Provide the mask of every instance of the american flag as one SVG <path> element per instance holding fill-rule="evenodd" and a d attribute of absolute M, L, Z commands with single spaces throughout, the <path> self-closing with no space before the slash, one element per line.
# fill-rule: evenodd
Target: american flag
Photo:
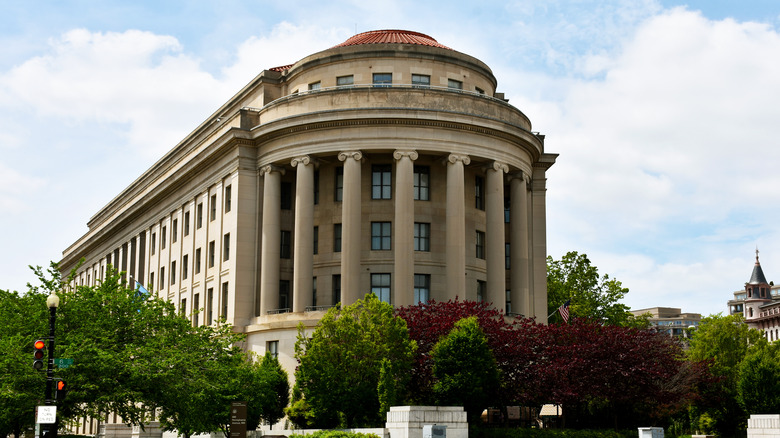
<path fill-rule="evenodd" d="M 557 309 L 564 322 L 568 323 L 569 317 L 569 311 L 570 299 L 569 299 Z"/>

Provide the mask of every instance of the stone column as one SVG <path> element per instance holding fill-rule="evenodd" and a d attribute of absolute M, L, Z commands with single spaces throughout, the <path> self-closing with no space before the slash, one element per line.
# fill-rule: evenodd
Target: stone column
<path fill-rule="evenodd" d="M 446 272 L 447 298 L 458 297 L 465 300 L 466 295 L 465 272 L 465 209 L 464 166 L 470 164 L 470 159 L 467 155 L 449 154 L 447 161 L 446 207 Z"/>
<path fill-rule="evenodd" d="M 546 250 L 546 170 L 554 164 L 557 154 L 550 154 L 544 153 L 534 165 L 531 183 L 530 217 L 531 221 L 531 268 L 532 272 L 531 289 L 531 307 L 537 322 L 547 323 L 547 310 L 546 259 L 547 255 Z"/>
<path fill-rule="evenodd" d="M 414 151 L 406 151 L 396 150 L 393 155 L 396 161 L 396 179 L 395 210 L 393 236 L 394 264 L 394 277 L 393 281 L 395 294 L 393 304 L 397 306 L 405 306 L 415 304 L 413 299 L 414 281 L 414 228 L 413 161 L 418 158 L 418 153 Z"/>
<path fill-rule="evenodd" d="M 339 152 L 338 159 L 344 162 L 343 181 L 342 226 L 342 250 L 341 259 L 342 299 L 342 306 L 351 305 L 369 291 L 360 291 L 360 284 L 361 230 L 361 167 L 362 153 L 358 151 Z"/>
<path fill-rule="evenodd" d="M 314 163 L 309 156 L 300 156 L 292 159 L 291 164 L 297 171 L 296 178 L 295 205 L 293 270 L 294 274 L 293 287 L 293 312 L 304 312 L 307 306 L 312 306 L 313 274 L 313 224 L 314 202 Z"/>
<path fill-rule="evenodd" d="M 498 162 L 493 162 L 486 172 L 486 237 L 487 301 L 492 302 L 495 309 L 505 310 L 506 296 L 505 240 L 504 201 L 504 174 L 508 172 L 508 165 Z"/>
<path fill-rule="evenodd" d="M 261 262 L 260 266 L 261 272 L 260 315 L 264 315 L 270 310 L 278 309 L 279 303 L 280 259 L 281 229 L 280 230 L 281 213 L 281 176 L 284 170 L 275 166 L 269 165 L 260 169 L 264 179 L 262 229 Z M 218 288 L 215 293 L 220 293 Z"/>
<path fill-rule="evenodd" d="M 522 171 L 512 175 L 510 182 L 510 264 L 511 262 L 510 281 L 512 312 L 526 316 L 531 316 L 529 297 L 529 265 L 528 194 L 527 176 Z"/>

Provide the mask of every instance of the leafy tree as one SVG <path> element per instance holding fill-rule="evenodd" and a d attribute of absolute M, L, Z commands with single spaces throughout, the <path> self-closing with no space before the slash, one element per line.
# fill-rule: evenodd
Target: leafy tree
<path fill-rule="evenodd" d="M 259 418 L 267 424 L 272 425 L 276 423 L 284 417 L 284 409 L 288 405 L 290 397 L 290 390 L 288 376 L 284 370 L 276 357 L 267 352 L 260 363 L 260 374 L 261 380 L 258 386 L 262 388 L 260 392 L 259 414 Z"/>
<path fill-rule="evenodd" d="M 378 392 L 383 359 L 389 360 L 385 370 L 396 384 L 396 393 L 401 393 L 405 390 L 415 351 L 415 342 L 409 339 L 405 321 L 394 316 L 392 306 L 382 302 L 373 294 L 369 294 L 363 299 L 342 309 L 334 308 L 328 311 L 309 338 L 300 326 L 295 349 L 299 365 L 296 371 L 296 384 L 301 395 L 294 405 L 297 422 L 306 417 L 313 420 L 311 426 L 322 428 L 337 426 L 346 427 L 374 426 L 383 423 Z M 309 409 L 310 414 L 302 414 L 301 408 Z"/>
<path fill-rule="evenodd" d="M 608 324 L 617 325 L 642 325 L 641 321 L 637 322 L 629 311 L 629 307 L 619 302 L 628 292 L 628 288 L 623 287 L 622 283 L 606 274 L 601 277 L 598 272 L 598 268 L 592 265 L 586 254 L 580 254 L 575 251 L 570 251 L 559 260 L 555 260 L 549 255 L 547 261 L 548 314 L 552 314 L 563 304 L 570 299 L 570 315 L 574 317 L 589 318 Z M 554 318 L 560 318 L 557 314 Z"/>
<path fill-rule="evenodd" d="M 700 412 L 705 414 L 714 421 L 714 426 L 722 435 L 729 436 L 737 435 L 746 423 L 747 415 L 738 398 L 738 385 L 740 365 L 745 358 L 751 345 L 757 345 L 766 341 L 758 330 L 748 328 L 740 314 L 725 316 L 719 314 L 704 317 L 690 339 L 689 359 L 696 361 L 709 361 L 710 371 L 718 379 L 718 383 L 709 386 L 707 396 L 698 406 Z M 713 402 L 705 403 L 706 399 Z"/>
<path fill-rule="evenodd" d="M 748 414 L 772 414 L 780 412 L 780 345 L 762 342 L 750 348 L 739 366 L 739 376 L 737 384 L 739 402 Z"/>
<path fill-rule="evenodd" d="M 456 322 L 452 331 L 435 345 L 431 352 L 433 363 L 433 373 L 436 379 L 433 390 L 439 404 L 464 406 L 470 421 L 477 422 L 483 410 L 488 407 L 495 398 L 499 387 L 499 374 L 495 359 L 488 345 L 487 338 L 480 328 L 477 318 L 472 316 Z"/>

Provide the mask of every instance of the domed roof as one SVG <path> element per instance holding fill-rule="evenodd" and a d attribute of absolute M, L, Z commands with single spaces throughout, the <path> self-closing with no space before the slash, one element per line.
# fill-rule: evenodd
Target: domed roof
<path fill-rule="evenodd" d="M 431 37 L 421 33 L 403 30 L 375 30 L 357 34 L 351 37 L 344 42 L 333 47 L 341 47 L 366 44 L 408 44 L 421 45 L 442 48 L 452 50 L 452 49 L 441 44 Z"/>

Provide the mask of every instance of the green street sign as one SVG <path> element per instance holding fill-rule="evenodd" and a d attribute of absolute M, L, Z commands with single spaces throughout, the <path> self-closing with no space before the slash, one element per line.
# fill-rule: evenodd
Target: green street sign
<path fill-rule="evenodd" d="M 67 368 L 73 364 L 73 359 L 61 359 L 55 358 L 54 360 L 53 358 L 54 365 L 59 368 Z"/>

